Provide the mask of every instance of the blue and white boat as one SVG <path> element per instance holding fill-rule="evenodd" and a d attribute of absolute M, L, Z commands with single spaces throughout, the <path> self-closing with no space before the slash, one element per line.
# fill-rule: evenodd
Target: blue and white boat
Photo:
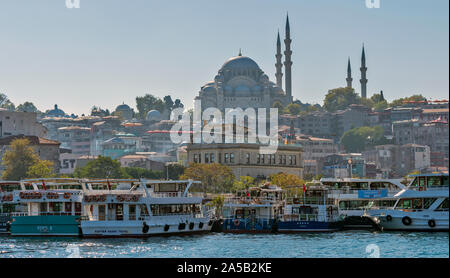
<path fill-rule="evenodd" d="M 265 185 L 261 187 L 254 187 L 236 192 L 234 197 L 226 199 L 223 208 L 223 212 L 224 220 L 222 226 L 222 231 L 228 233 L 268 233 L 275 232 L 277 228 L 276 222 L 280 213 L 282 213 L 285 203 L 285 191 L 280 188 L 280 187 L 272 185 Z"/>
<path fill-rule="evenodd" d="M 76 179 L 42 179 L 24 180 L 20 181 L 21 189 L 12 191 L 13 203 L 20 204 L 21 211 L 16 211 L 11 213 L 11 223 L 10 230 L 11 236 L 78 236 L 80 232 L 79 224 L 82 213 L 82 201 L 84 189 L 81 182 Z"/>
<path fill-rule="evenodd" d="M 366 212 L 367 216 L 380 226 L 384 230 L 433 231 L 449 231 L 449 174 L 421 174 L 419 175 L 412 175 L 413 179 L 407 189 L 403 190 L 396 195 L 397 201 L 393 207 L 387 209 L 369 210 Z"/>
<path fill-rule="evenodd" d="M 308 186 L 307 190 L 305 189 L 303 195 L 299 198 L 288 199 L 287 203 L 282 214 L 277 222 L 277 232 L 331 232 L 340 230 L 344 224 L 343 219 L 339 217 L 338 208 L 334 203 L 334 200 L 328 198 L 328 191 L 326 187 L 320 186 Z"/>
<path fill-rule="evenodd" d="M 0 235 L 10 235 L 10 229 L 11 217 L 12 213 L 21 211 L 20 204 L 15 201 L 13 195 L 13 190 L 21 190 L 21 186 L 19 181 L 0 181 Z"/>

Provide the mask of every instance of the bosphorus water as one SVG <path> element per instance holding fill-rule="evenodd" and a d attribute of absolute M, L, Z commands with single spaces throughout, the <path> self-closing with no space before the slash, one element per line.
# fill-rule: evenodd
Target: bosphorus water
<path fill-rule="evenodd" d="M 334 233 L 269 234 L 234 234 L 212 233 L 203 235 L 160 237 L 155 237 L 144 239 L 93 239 L 71 238 L 24 238 L 0 237 L 0 258 L 61 258 L 71 257 L 94 258 L 202 258 L 206 257 L 219 258 L 335 258 L 362 258 L 369 257 L 392 258 L 449 258 L 449 234 L 444 232 L 435 233 L 413 232 L 382 232 L 360 231 L 343 231 Z"/>

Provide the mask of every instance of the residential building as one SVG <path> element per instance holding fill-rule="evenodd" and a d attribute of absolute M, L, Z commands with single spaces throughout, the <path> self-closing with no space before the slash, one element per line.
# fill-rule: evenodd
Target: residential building
<path fill-rule="evenodd" d="M 90 142 L 91 128 L 86 127 L 74 126 L 68 126 L 66 127 L 62 127 L 58 128 L 58 139 L 61 143 L 61 146 L 65 148 L 71 149 L 73 154 L 84 155 L 90 155 Z"/>
<path fill-rule="evenodd" d="M 45 138 L 46 136 L 47 130 L 42 124 L 38 123 L 37 118 L 37 113 L 31 112 L 24 112 L 12 111 L 0 108 L 0 138 L 10 136 L 20 135 L 31 136 L 35 136 Z"/>

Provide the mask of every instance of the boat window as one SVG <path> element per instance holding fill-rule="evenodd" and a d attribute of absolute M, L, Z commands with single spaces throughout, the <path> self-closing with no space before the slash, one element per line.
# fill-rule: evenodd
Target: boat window
<path fill-rule="evenodd" d="M 399 200 L 399 202 L 397 206 L 397 208 L 402 209 L 411 209 L 412 207 L 412 200 L 410 199 L 403 199 Z"/>
<path fill-rule="evenodd" d="M 426 177 L 419 177 L 419 186 L 425 186 L 426 184 Z"/>
<path fill-rule="evenodd" d="M 20 190 L 21 188 L 19 184 L 4 184 L 0 185 L 0 191 L 11 192 L 15 190 Z"/>
<path fill-rule="evenodd" d="M 437 199 L 438 198 L 424 198 L 424 209 L 428 209 Z"/>
<path fill-rule="evenodd" d="M 105 219 L 105 205 L 99 205 L 98 208 L 98 220 L 100 221 L 104 221 Z"/>
<path fill-rule="evenodd" d="M 47 212 L 47 203 L 43 203 L 45 202 L 41 203 L 40 204 L 40 212 Z"/>
<path fill-rule="evenodd" d="M 49 212 L 61 212 L 62 210 L 62 203 L 60 202 L 50 202 L 49 205 Z"/>
<path fill-rule="evenodd" d="M 438 206 L 439 207 L 434 210 L 436 211 L 448 211 L 449 209 L 449 198 L 445 198 L 445 200 Z"/>
<path fill-rule="evenodd" d="M 73 212 L 72 211 L 72 203 L 68 202 L 64 203 L 64 212 L 69 213 Z"/>
<path fill-rule="evenodd" d="M 129 205 L 129 220 L 136 220 L 136 205 Z"/>
<path fill-rule="evenodd" d="M 140 216 L 143 217 L 147 216 L 149 215 L 148 210 L 146 205 L 142 204 L 140 206 Z M 153 214 L 153 210 L 152 208 L 152 212 Z"/>
<path fill-rule="evenodd" d="M 421 199 L 413 199 L 413 209 L 422 209 L 423 200 Z"/>

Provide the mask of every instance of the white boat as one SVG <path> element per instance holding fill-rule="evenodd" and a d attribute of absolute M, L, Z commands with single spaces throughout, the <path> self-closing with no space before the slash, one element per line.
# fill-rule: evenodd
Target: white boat
<path fill-rule="evenodd" d="M 365 211 L 369 209 L 380 209 L 392 207 L 397 199 L 393 196 L 406 188 L 401 179 L 370 179 L 348 178 L 321 178 L 320 184 L 329 188 L 328 199 L 334 199 L 339 211 L 339 215 L 345 219 L 344 224 L 344 228 L 351 229 L 368 229 L 377 227 L 372 221 L 364 216 Z"/>
<path fill-rule="evenodd" d="M 210 232 L 213 222 L 211 218 L 212 212 L 206 212 L 206 208 L 202 205 L 203 197 L 189 192 L 192 185 L 200 183 L 190 180 L 165 181 L 161 180 L 117 180 L 113 181 L 101 180 L 97 181 L 87 181 L 87 190 L 84 196 L 83 205 L 87 214 L 81 221 L 82 236 L 92 238 L 117 237 L 147 237 L 155 235 L 166 235 L 199 233 Z"/>
<path fill-rule="evenodd" d="M 414 175 L 414 179 L 407 189 L 403 190 L 396 195 L 397 200 L 393 208 L 387 209 L 369 210 L 365 213 L 384 230 L 409 230 L 432 231 L 449 231 L 449 178 L 448 174 L 429 174 L 427 175 Z"/>

